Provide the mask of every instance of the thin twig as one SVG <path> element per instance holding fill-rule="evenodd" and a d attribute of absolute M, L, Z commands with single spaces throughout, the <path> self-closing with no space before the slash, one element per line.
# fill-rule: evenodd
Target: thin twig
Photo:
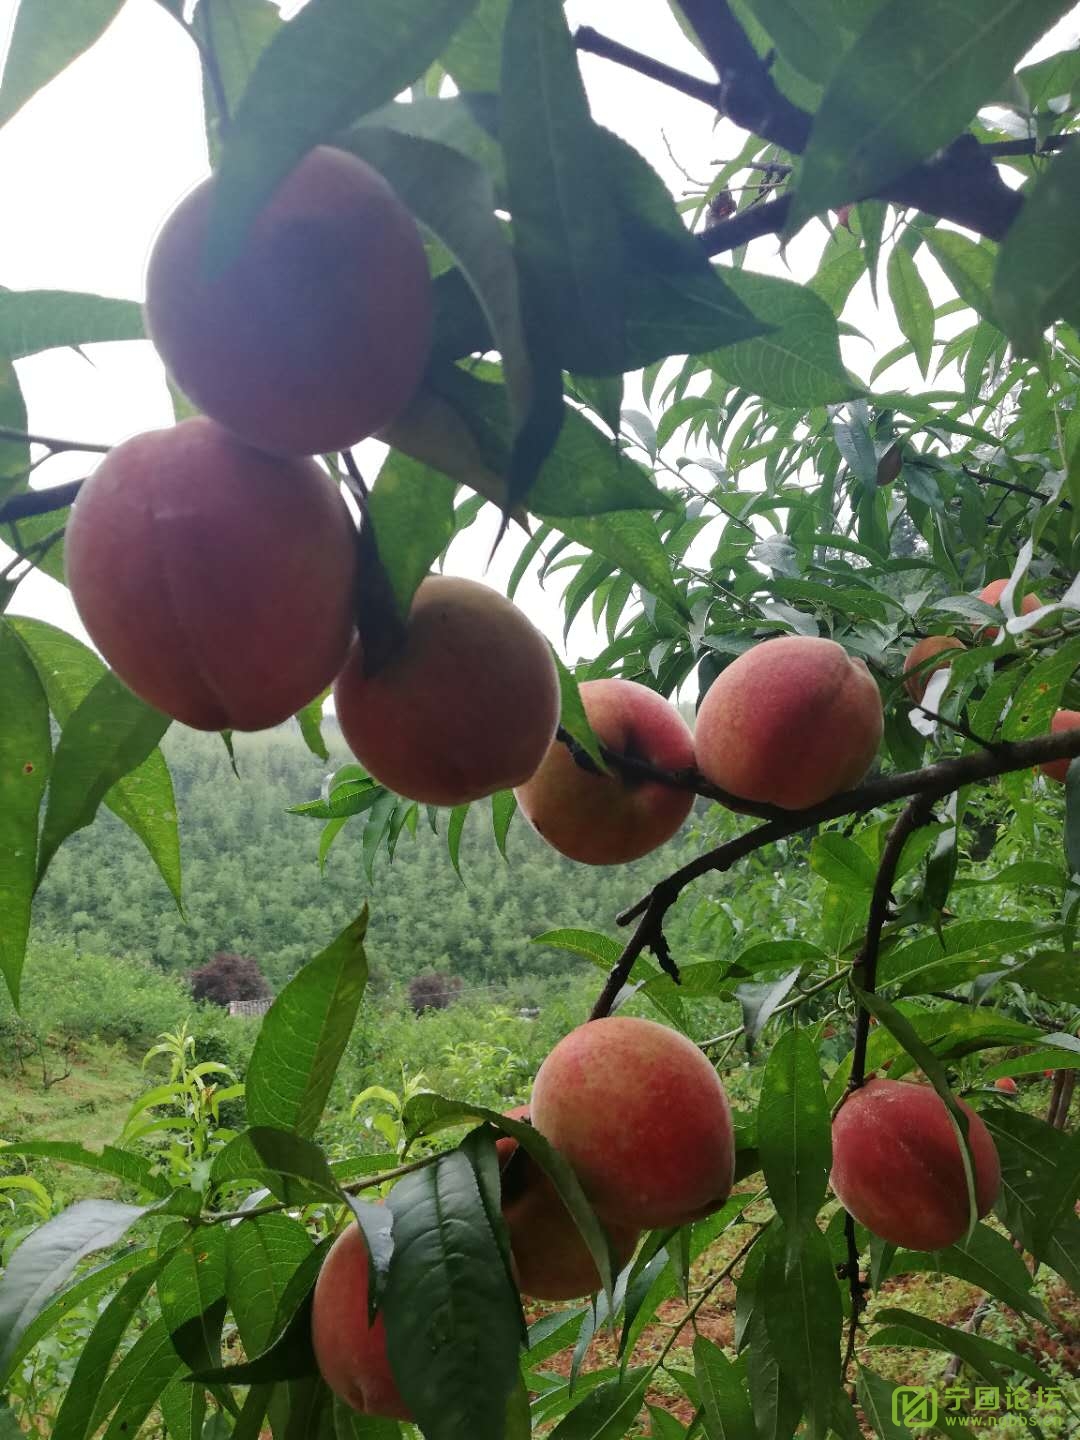
<path fill-rule="evenodd" d="M 581 26 L 575 31 L 574 40 L 577 49 L 611 61 L 646 77 L 653 79 L 678 92 L 718 109 L 721 102 L 721 86 L 717 83 L 697 78 L 600 34 L 592 26 Z"/>
<path fill-rule="evenodd" d="M 355 1194 L 430 1166 L 441 1157 L 435 1154 L 380 1171 L 365 1179 L 353 1182 L 342 1187 L 343 1193 L 347 1195 Z M 297 1201 L 283 1201 L 253 1209 L 218 1212 L 205 1212 L 199 1217 L 202 1224 L 215 1224 L 256 1218 L 263 1215 L 298 1208 Z"/>
<path fill-rule="evenodd" d="M 39 490 L 26 491 L 12 496 L 0 507 L 0 524 L 12 523 L 38 515 L 49 513 L 65 508 L 74 502 L 84 481 L 80 479 Z"/>
<path fill-rule="evenodd" d="M 55 454 L 67 452 L 77 452 L 107 454 L 113 447 L 107 444 L 64 439 L 23 431 L 12 427 L 0 426 L 0 440 L 42 445 Z"/>

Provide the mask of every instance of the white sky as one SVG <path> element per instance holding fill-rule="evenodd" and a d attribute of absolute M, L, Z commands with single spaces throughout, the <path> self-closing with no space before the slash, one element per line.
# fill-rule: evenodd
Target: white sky
<path fill-rule="evenodd" d="M 144 264 L 156 229 L 172 204 L 207 172 L 199 70 L 193 45 L 154 0 L 130 0 L 99 43 L 0 130 L 0 172 L 4 177 L 6 224 L 0 227 L 0 284 L 13 289 L 56 288 L 142 299 Z M 162 369 L 148 343 L 89 346 L 92 365 L 71 351 L 56 351 L 18 363 L 32 432 L 110 443 L 173 421 Z M 637 146 L 679 195 L 686 183 L 669 158 L 663 136 L 687 173 L 707 181 L 720 161 L 736 153 L 742 140 L 726 121 L 715 127 L 708 108 L 609 63 L 585 54 L 581 65 L 595 117 Z M 571 0 L 566 9 L 572 24 L 590 24 L 641 51 L 707 77 L 710 68 L 684 37 L 663 2 L 612 5 L 604 0 Z M 873 346 L 845 341 L 845 359 L 861 374 L 900 339 L 890 312 L 875 311 L 864 279 L 844 315 L 872 338 Z M 43 617 L 86 638 L 64 587 L 35 572 L 20 587 L 11 609 Z M 787 250 L 787 270 L 771 236 L 751 246 L 750 268 L 804 276 L 811 272 L 826 234 L 815 222 Z M 497 522 L 492 511 L 453 545 L 447 570 L 480 577 Z M 562 649 L 557 576 L 546 592 L 527 577 L 516 600 Z M 63 454 L 38 467 L 36 482 L 51 484 L 88 473 L 90 457 Z M 592 654 L 600 647 L 584 615 L 570 632 L 569 658 Z M 512 568 L 516 546 L 504 544 L 486 578 L 498 586 Z M 1047 52 L 1077 39 L 1079 9 L 1057 28 Z M 17 0 L 0 0 L 0 36 L 8 34 Z M 927 279 L 937 294 L 943 291 L 927 265 Z M 900 370 L 890 373 L 889 383 L 901 383 Z M 373 473 L 376 462 L 369 454 L 365 468 Z"/>

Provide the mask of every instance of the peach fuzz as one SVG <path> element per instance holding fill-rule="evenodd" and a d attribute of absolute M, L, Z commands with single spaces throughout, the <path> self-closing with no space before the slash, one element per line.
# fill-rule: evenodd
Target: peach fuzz
<path fill-rule="evenodd" d="M 206 240 L 218 182 L 207 179 L 178 204 L 159 232 L 148 263 L 145 310 L 148 333 L 175 382 L 196 406 L 255 446 L 279 453 L 317 454 L 349 447 L 392 421 L 409 402 L 429 358 L 433 303 L 425 249 L 414 219 L 385 180 L 367 164 L 342 150 L 320 146 L 301 160 L 254 219 L 235 260 L 217 275 L 210 270 Z"/>
<path fill-rule="evenodd" d="M 246 446 L 210 420 L 197 416 L 168 429 L 141 434 L 112 449 L 81 489 L 68 523 L 65 554 L 68 585 L 85 628 L 117 675 L 143 700 L 195 729 L 257 730 L 283 722 L 327 687 L 345 659 L 352 636 L 352 595 L 355 577 L 355 530 L 336 483 L 310 459 L 269 457 Z"/>
<path fill-rule="evenodd" d="M 557 728 L 560 705 L 559 679 L 547 641 L 518 608 L 494 589 L 466 579 L 430 575 L 418 588 L 410 609 L 402 648 L 372 676 L 364 673 L 362 648 L 356 645 L 333 690 L 337 715 L 346 743 L 375 779 L 400 795 L 427 804 L 450 806 L 472 801 L 526 781 L 541 762 Z"/>
<path fill-rule="evenodd" d="M 832 1125 L 833 1159 L 831 1182 L 835 1195 L 854 1218 L 874 1234 L 894 1244 L 917 1250 L 939 1250 L 960 1241 L 968 1230 L 968 1200 L 960 1144 L 944 1101 L 928 1085 L 874 1078 L 845 1099 Z M 975 1167 L 977 1211 L 980 1218 L 990 1212 L 1000 1188 L 1000 1165 L 995 1145 L 982 1119 L 969 1106 L 960 1102 L 969 1122 L 968 1135 Z"/>
<path fill-rule="evenodd" d="M 1061 709 L 1056 712 L 1051 721 L 1050 730 L 1054 735 L 1080 726 L 1080 712 Z M 1039 767 L 1046 776 L 1061 783 L 1066 781 L 1070 760 L 1064 759 L 1046 763 Z"/>
<path fill-rule="evenodd" d="M 596 865 L 620 864 L 642 857 L 672 837 L 690 813 L 693 793 L 649 780 L 631 780 L 612 771 L 606 775 L 587 770 L 576 762 L 566 744 L 554 742 L 531 778 L 515 790 L 522 812 L 539 834 L 560 853 L 579 862 Z M 585 681 L 579 687 L 584 710 L 600 743 L 612 752 L 644 760 L 663 770 L 684 770 L 694 765 L 693 737 L 677 709 L 661 696 L 638 683 L 615 678 Z"/>
<path fill-rule="evenodd" d="M 681 1225 L 710 1214 L 725 1202 L 733 1184 L 734 1134 L 726 1093 L 711 1063 L 687 1037 L 654 1021 L 618 1016 L 590 1021 L 563 1038 L 543 1061 L 535 1080 L 530 1106 L 533 1125 L 570 1162 L 598 1215 L 606 1224 L 648 1228 Z"/>
<path fill-rule="evenodd" d="M 519 1155 L 511 1172 L 506 1168 L 520 1147 L 512 1137 L 504 1136 L 495 1142 L 501 1170 L 505 1176 L 502 1211 L 509 1233 L 517 1282 L 522 1293 L 536 1299 L 559 1301 L 583 1297 L 594 1293 L 600 1286 L 600 1275 L 579 1230 L 548 1177 L 528 1154 Z M 608 1226 L 615 1271 L 621 1270 L 634 1254 L 641 1233 L 636 1227 Z M 507 1112 L 511 1119 L 528 1119 L 529 1107 L 523 1106 Z"/>
<path fill-rule="evenodd" d="M 933 665 L 928 664 L 931 658 L 952 650 L 963 650 L 967 648 L 956 637 L 935 635 L 922 638 L 912 647 L 905 659 L 903 668 L 905 690 L 916 705 L 923 699 L 930 677 L 939 670 L 951 665 L 951 658 L 943 658 Z"/>
<path fill-rule="evenodd" d="M 978 599 L 991 606 L 998 606 L 1002 594 L 1008 583 L 1008 578 L 992 581 L 979 592 Z M 1035 594 L 1029 593 L 1024 595 L 1020 605 L 1020 614 L 1028 614 L 1042 607 L 1044 602 Z M 996 639 L 999 633 L 999 627 L 988 625 L 984 631 L 984 637 L 988 640 Z"/>
<path fill-rule="evenodd" d="M 758 644 L 735 659 L 716 679 L 700 704 L 694 736 L 698 764 L 703 776 L 736 798 L 794 810 L 811 806 L 855 785 L 864 777 L 878 750 L 884 730 L 880 694 L 864 662 L 850 658 L 839 644 L 820 637 L 786 636 Z"/>
<path fill-rule="evenodd" d="M 373 1324 L 368 1324 L 368 1255 L 363 1237 L 355 1221 L 333 1242 L 317 1278 L 312 1305 L 312 1340 L 318 1369 L 329 1387 L 351 1408 L 363 1414 L 409 1421 L 413 1418 L 401 1396 L 389 1364 L 383 1316 L 377 1314 Z"/>

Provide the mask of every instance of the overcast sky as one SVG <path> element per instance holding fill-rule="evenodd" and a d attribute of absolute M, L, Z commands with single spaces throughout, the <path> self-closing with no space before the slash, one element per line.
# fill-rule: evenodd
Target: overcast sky
<path fill-rule="evenodd" d="M 0 131 L 0 173 L 4 175 L 5 223 L 0 229 L 0 284 L 15 289 L 56 287 L 141 300 L 146 257 L 158 225 L 177 199 L 207 173 L 198 64 L 192 44 L 154 0 L 129 0 L 104 38 Z M 92 365 L 71 351 L 56 351 L 18 363 L 33 432 L 109 443 L 173 421 L 162 370 L 148 343 L 89 346 Z M 739 133 L 699 104 L 593 56 L 583 56 L 582 67 L 595 117 L 634 143 L 679 194 L 687 184 L 669 157 L 667 145 L 685 172 L 707 182 L 717 164 L 739 150 Z M 629 45 L 706 77 L 710 69 L 682 34 L 662 0 L 615 5 L 599 0 L 573 0 L 566 8 L 572 24 L 591 24 Z M 878 315 L 863 281 L 846 316 L 872 337 L 873 345 L 845 343 L 848 364 L 865 376 L 874 359 L 900 339 L 889 313 Z M 751 246 L 750 267 L 800 277 L 809 273 L 826 237 L 822 226 L 814 222 L 789 246 L 785 262 L 771 236 Z M 12 609 L 38 615 L 86 637 L 64 588 L 35 573 L 20 587 Z M 478 523 L 452 549 L 448 570 L 479 577 L 494 535 L 495 515 Z M 561 620 L 555 596 L 528 580 L 518 593 L 517 601 L 561 647 Z M 40 467 L 36 483 L 51 483 L 86 474 L 89 458 L 63 454 Z M 569 659 L 593 653 L 598 647 L 586 617 L 570 632 Z M 500 585 L 513 564 L 514 546 L 506 545 L 497 557 L 487 578 Z M 1080 35 L 1076 12 L 1055 31 L 1056 48 Z M 0 37 L 8 34 L 16 7 L 15 0 L 0 0 Z M 360 448 L 361 464 L 373 472 L 378 455 Z"/>

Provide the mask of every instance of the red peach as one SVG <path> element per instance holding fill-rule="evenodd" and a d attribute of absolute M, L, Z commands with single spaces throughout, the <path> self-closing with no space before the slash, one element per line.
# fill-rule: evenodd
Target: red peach
<path fill-rule="evenodd" d="M 145 701 L 195 729 L 257 730 L 283 722 L 327 687 L 345 659 L 352 635 L 352 597 L 355 579 L 355 531 L 337 485 L 310 459 L 270 457 L 246 446 L 209 419 L 196 416 L 168 429 L 138 435 L 113 449 L 81 489 L 66 531 L 66 571 L 74 602 L 91 637 L 120 678 Z"/>
<path fill-rule="evenodd" d="M 884 727 L 880 694 L 864 662 L 849 657 L 841 646 L 827 638 L 787 636 L 758 644 L 735 659 L 716 679 L 700 704 L 695 732 L 698 766 L 706 778 L 736 798 L 792 809 L 809 807 L 859 783 L 878 751 Z"/>
<path fill-rule="evenodd" d="M 533 1124 L 572 1165 L 599 1217 L 609 1224 L 646 1228 L 677 1226 L 707 1215 L 724 1204 L 733 1183 L 734 1133 L 726 1094 L 713 1066 L 686 1036 L 655 1022 L 638 1018 L 608 1017 L 581 1025 L 558 1043 L 543 1062 L 535 1079 L 530 1108 Z"/>
<path fill-rule="evenodd" d="M 554 742 L 536 772 L 515 791 L 522 813 L 549 844 L 570 859 L 593 865 L 626 863 L 649 853 L 677 833 L 693 805 L 693 793 L 646 779 L 636 780 L 615 773 L 597 774 L 578 764 L 565 744 Z M 675 771 L 694 766 L 692 734 L 675 707 L 645 686 L 619 678 L 584 681 L 579 688 L 586 715 L 600 743 L 614 753 L 644 760 L 658 768 Z"/>
<path fill-rule="evenodd" d="M 968 1202 L 960 1143 L 944 1102 L 930 1087 L 902 1081 L 872 1079 L 846 1099 L 833 1121 L 832 1189 L 853 1218 L 879 1237 L 910 1249 L 938 1250 L 958 1242 L 968 1230 Z M 977 1214 L 984 1217 L 994 1204 L 1000 1185 L 1000 1165 L 995 1145 L 983 1121 L 969 1106 L 960 1102 L 969 1122 L 968 1136 L 974 1161 Z"/>
<path fill-rule="evenodd" d="M 1062 709 L 1056 712 L 1051 721 L 1050 733 L 1057 734 L 1080 726 L 1080 712 Z M 1064 784 L 1071 760 L 1063 759 L 1046 763 L 1039 767 L 1046 776 Z"/>
<path fill-rule="evenodd" d="M 997 1091 L 1014 1096 L 1018 1093 L 1018 1087 L 1016 1081 L 1011 1077 L 999 1077 L 994 1082 L 994 1087 Z"/>
<path fill-rule="evenodd" d="M 209 273 L 205 243 L 218 182 L 212 178 L 195 188 L 168 217 L 155 241 L 147 272 L 146 326 L 174 381 L 197 406 L 253 445 L 280 453 L 315 454 L 347 448 L 391 422 L 408 404 L 429 359 L 432 303 L 427 256 L 414 219 L 384 179 L 363 161 L 336 148 L 319 147 L 300 160 L 254 220 L 236 259 L 219 275 Z"/>
<path fill-rule="evenodd" d="M 932 657 L 951 650 L 965 650 L 965 646 L 956 637 L 935 635 L 922 638 L 912 647 L 904 661 L 905 688 L 914 703 L 921 702 L 931 675 L 951 664 L 951 658 L 945 658 L 932 665 L 926 664 Z"/>
<path fill-rule="evenodd" d="M 520 1154 L 504 1186 L 502 1210 L 509 1231 L 518 1284 L 523 1294 L 537 1299 L 561 1301 L 593 1294 L 601 1284 L 597 1268 L 577 1227 L 549 1178 L 529 1155 Z M 641 1234 L 635 1227 L 611 1225 L 607 1227 L 617 1271 L 631 1259 Z M 515 1139 L 505 1136 L 495 1142 L 503 1173 L 519 1147 Z M 511 1119 L 529 1119 L 529 1106 L 522 1106 L 507 1112 Z"/>
<path fill-rule="evenodd" d="M 540 764 L 557 729 L 560 706 L 559 680 L 548 643 L 522 612 L 496 590 L 466 579 L 432 575 L 423 581 L 413 599 L 402 648 L 371 676 L 364 673 L 362 649 L 357 645 L 334 685 L 336 712 L 346 742 L 375 779 L 400 795 L 428 804 L 450 806 L 472 801 L 527 780 Z"/>
<path fill-rule="evenodd" d="M 988 605 L 995 606 L 999 604 L 1000 598 L 1009 581 L 1005 578 L 992 581 L 979 592 L 978 598 Z M 1040 608 L 1043 602 L 1038 596 L 1032 593 L 1024 594 L 1020 607 L 1020 614 L 1028 614 Z M 984 632 L 986 640 L 992 640 L 997 637 L 999 630 L 997 626 L 987 626 Z"/>
<path fill-rule="evenodd" d="M 335 1240 L 322 1266 L 315 1287 L 312 1311 L 312 1341 L 318 1368 L 329 1388 L 353 1409 L 363 1414 L 409 1421 L 414 1419 L 400 1394 L 388 1360 L 384 1319 L 377 1313 L 373 1324 L 368 1324 L 368 1256 L 364 1238 L 354 1222 Z"/>

